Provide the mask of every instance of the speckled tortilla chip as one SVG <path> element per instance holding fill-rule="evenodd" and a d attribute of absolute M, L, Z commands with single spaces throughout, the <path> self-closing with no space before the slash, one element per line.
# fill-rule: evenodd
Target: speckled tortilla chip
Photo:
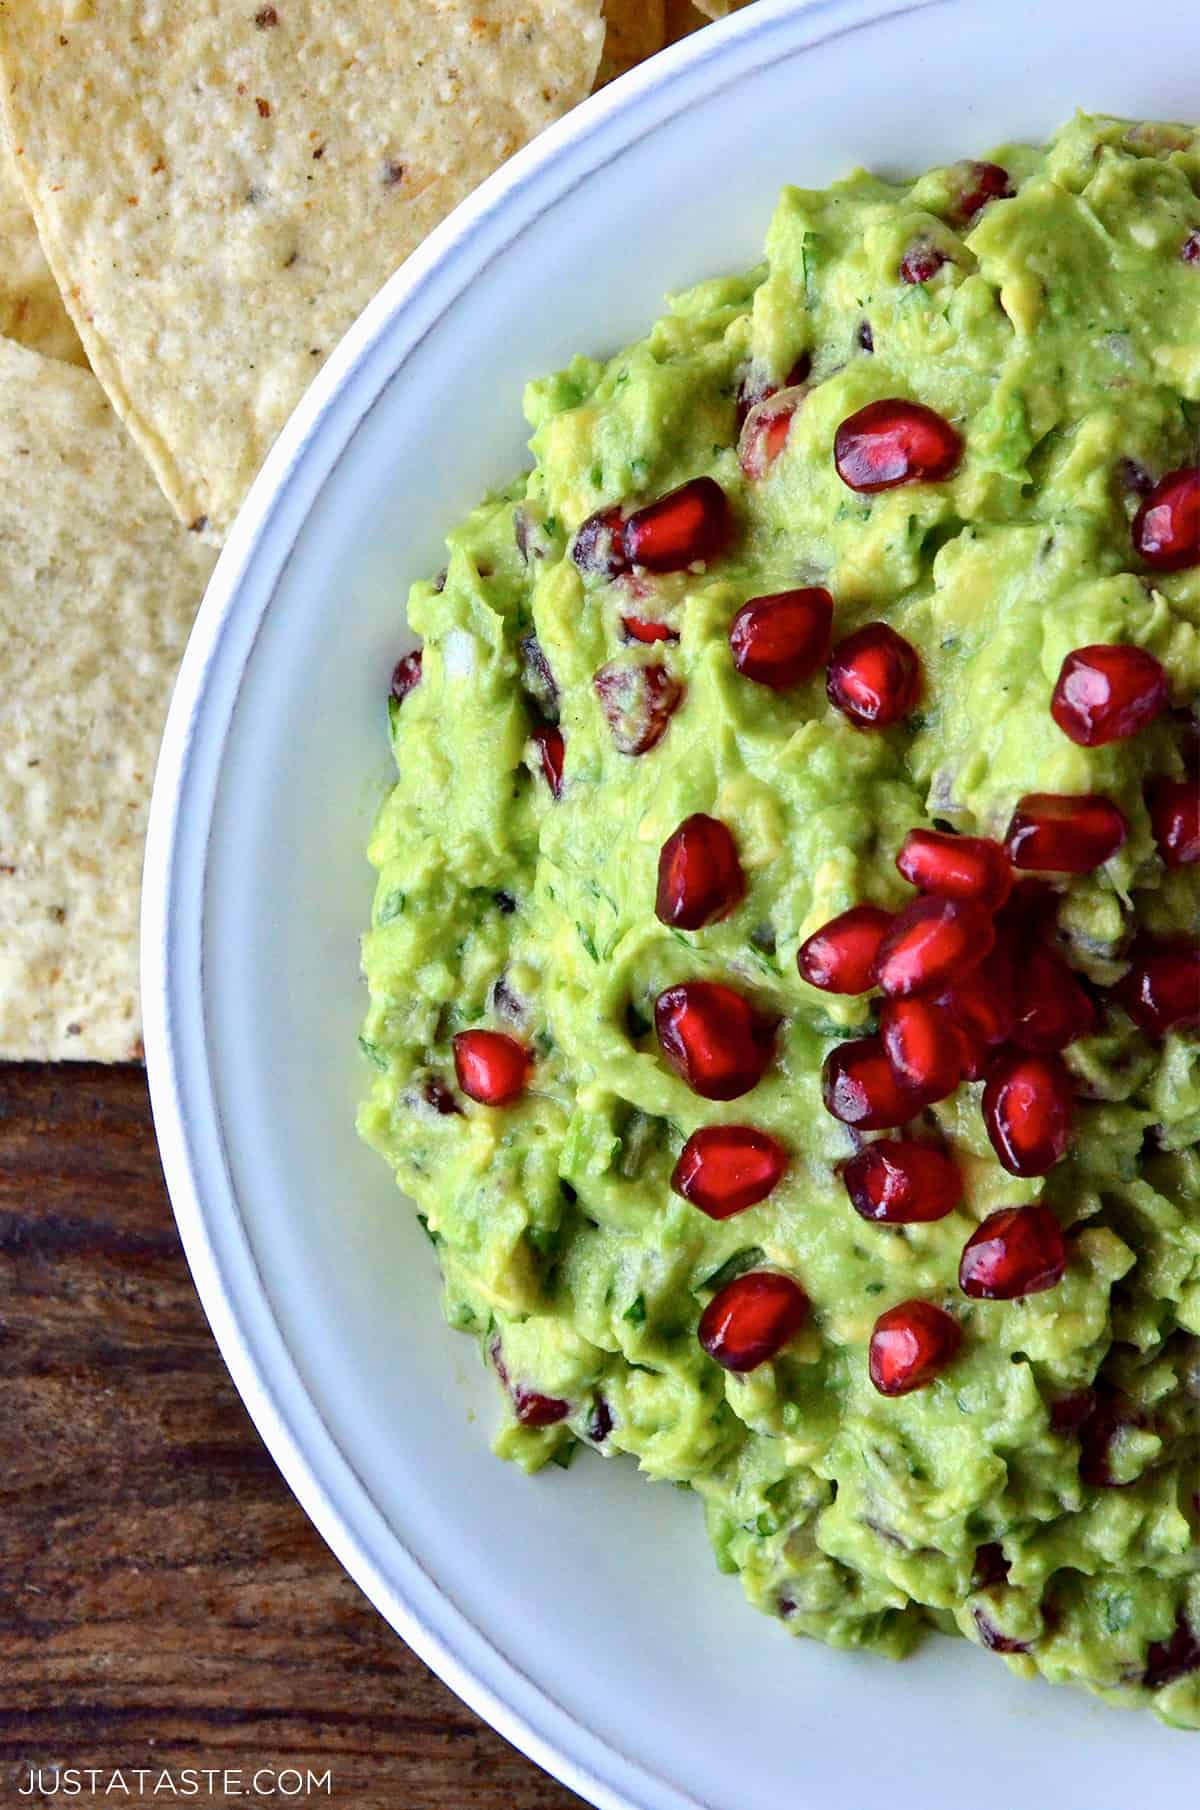
<path fill-rule="evenodd" d="M 603 0 L 606 34 L 597 85 L 602 85 L 660 50 L 667 41 L 665 18 L 665 0 Z"/>
<path fill-rule="evenodd" d="M 182 519 L 215 539 L 227 530 L 267 450 L 321 363 L 379 286 L 452 207 L 528 139 L 588 93 L 597 70 L 603 35 L 600 0 L 203 0 L 0 0 L 0 59 L 7 126 L 48 258 L 96 373 Z"/>
<path fill-rule="evenodd" d="M 30 209 L 16 175 L 10 153 L 0 141 L 0 335 L 47 355 L 85 366 L 86 357 L 76 331 L 68 315 L 41 248 Z"/>
<path fill-rule="evenodd" d="M 0 1058 L 125 1060 L 140 1055 L 137 926 L 144 830 L 155 757 L 176 668 L 215 555 L 177 522 L 92 374 L 0 340 Z"/>

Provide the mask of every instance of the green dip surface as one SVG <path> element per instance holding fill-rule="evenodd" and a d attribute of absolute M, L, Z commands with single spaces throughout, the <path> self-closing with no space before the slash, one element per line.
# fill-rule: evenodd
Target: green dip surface
<path fill-rule="evenodd" d="M 1079 116 L 1043 150 L 1008 145 L 994 154 L 1014 192 L 962 216 L 975 165 L 896 184 L 859 172 L 828 190 L 783 193 L 759 268 L 679 294 L 646 338 L 606 361 L 582 357 L 526 392 L 534 466 L 451 533 L 445 577 L 413 585 L 408 620 L 424 642 L 420 680 L 390 707 L 399 780 L 380 812 L 368 851 L 379 881 L 362 955 L 371 998 L 361 1044 L 376 1073 L 359 1122 L 425 1220 L 444 1274 L 446 1314 L 497 1371 L 505 1412 L 495 1449 L 529 1469 L 570 1460 L 579 1442 L 697 1493 L 719 1566 L 792 1632 L 900 1656 L 932 1626 L 993 1649 L 1011 1665 L 1200 1727 L 1200 1040 L 1190 1026 L 1148 1036 L 1117 1001 L 1133 936 L 1196 936 L 1200 867 L 1164 864 L 1145 800 L 1151 780 L 1185 778 L 1200 676 L 1200 565 L 1153 572 L 1134 549 L 1130 525 L 1149 484 L 1200 462 L 1200 133 Z M 1125 813 L 1125 845 L 1091 873 L 1051 875 L 1054 946 L 1092 991 L 1095 1026 L 1062 1053 L 1079 1092 L 1068 1153 L 1044 1175 L 1020 1178 L 1000 1166 L 981 1117 L 982 1080 L 968 1081 L 902 1131 L 854 1135 L 822 1105 L 821 1064 L 835 1045 L 876 1029 L 880 998 L 820 992 L 799 976 L 796 950 L 818 927 L 858 903 L 898 911 L 917 896 L 894 864 L 907 831 L 937 826 L 1002 840 L 1018 799 L 1029 793 L 1103 794 Z M 734 670 L 729 626 L 749 598 L 819 584 L 833 596 L 833 640 L 884 621 L 920 654 L 918 706 L 891 728 L 861 730 L 827 700 L 824 671 L 779 692 Z M 701 1098 L 662 1057 L 653 1012 L 662 990 L 697 979 L 729 984 L 780 1022 L 761 1082 L 734 1102 Z M 734 527 L 723 552 L 680 571 L 607 573 L 573 555 L 578 528 L 598 511 L 631 511 L 705 475 L 723 487 Z M 1063 657 L 1091 644 L 1135 644 L 1162 662 L 1171 705 L 1136 735 L 1089 748 L 1067 738 L 1049 712 Z M 843 483 L 832 458 L 837 427 L 869 402 L 914 399 L 954 425 L 965 447 L 952 476 L 863 494 Z M 939 1141 L 962 1172 L 962 1204 L 935 1223 L 871 1224 L 852 1209 L 839 1167 L 873 1136 Z M 1010 1301 L 967 1299 L 957 1280 L 964 1241 L 990 1212 L 1040 1200 L 1066 1234 L 1067 1270 L 1055 1286 Z M 669 1186 L 683 1143 L 698 1127 L 733 1123 L 767 1130 L 790 1154 L 785 1176 L 760 1205 L 713 1220 Z M 811 1304 L 804 1325 L 773 1358 L 737 1375 L 700 1348 L 697 1321 L 719 1287 L 764 1268 L 796 1279 Z M 654 909 L 661 845 L 695 812 L 732 830 L 747 893 L 724 919 L 690 932 L 663 924 Z M 926 1386 L 889 1398 L 872 1386 L 866 1354 L 877 1316 L 912 1298 L 945 1308 L 962 1328 L 959 1352 Z M 454 1037 L 475 1027 L 506 1033 L 532 1057 L 524 1092 L 507 1106 L 477 1104 L 456 1082 Z M 653 666 L 680 700 L 653 748 L 624 753 L 593 680 L 611 662 L 633 705 Z M 738 443 L 744 404 L 793 380 L 796 408 L 771 460 Z M 533 732 L 556 718 L 566 754 L 555 798 Z M 631 641 L 624 618 L 664 625 L 673 639 Z"/>

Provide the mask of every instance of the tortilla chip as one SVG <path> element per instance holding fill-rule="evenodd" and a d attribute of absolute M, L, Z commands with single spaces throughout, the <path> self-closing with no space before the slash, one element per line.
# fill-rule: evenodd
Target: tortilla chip
<path fill-rule="evenodd" d="M 202 6 L 130 0 L 0 0 L 0 48 L 7 125 L 46 253 L 94 369 L 181 519 L 216 540 L 227 530 L 265 454 L 321 363 L 384 280 L 453 206 L 534 134 L 586 95 L 596 74 L 602 43 L 601 0 L 206 0 Z"/>
<path fill-rule="evenodd" d="M 169 695 L 187 633 L 216 556 L 176 521 L 92 374 L 0 340 L 0 1058 L 126 1060 L 140 1055 L 137 936 L 143 838 L 154 763 Z"/>
<path fill-rule="evenodd" d="M 605 0 L 604 10 L 606 33 L 597 86 L 601 86 L 661 49 L 668 40 L 665 23 L 665 0 Z"/>
<path fill-rule="evenodd" d="M 0 144 L 0 335 L 44 354 L 85 366 L 87 361 L 79 337 L 68 315 L 43 254 L 31 214 L 7 148 Z"/>

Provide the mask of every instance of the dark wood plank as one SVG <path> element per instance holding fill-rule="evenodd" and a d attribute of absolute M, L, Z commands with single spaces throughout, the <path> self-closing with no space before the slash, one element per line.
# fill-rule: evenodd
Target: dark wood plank
<path fill-rule="evenodd" d="M 332 1792 L 305 1800 L 360 1810 L 565 1810 L 580 1800 L 535 1769 L 451 1696 L 363 1599 L 300 1512 L 243 1411 L 198 1305 L 164 1191 L 141 1070 L 0 1066 L 0 1804 L 38 1802 L 20 1791 L 30 1767 L 241 1769 L 243 1792 L 257 1767 L 332 1770 Z M 266 1801 L 216 1788 L 188 1801 L 219 1805 Z"/>

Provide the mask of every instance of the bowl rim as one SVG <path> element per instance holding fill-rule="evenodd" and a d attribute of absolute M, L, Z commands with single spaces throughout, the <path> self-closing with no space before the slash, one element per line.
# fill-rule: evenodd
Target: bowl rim
<path fill-rule="evenodd" d="M 338 1561 L 399 1635 L 462 1701 L 538 1765 L 601 1810 L 713 1810 L 686 1787 L 628 1756 L 592 1730 L 503 1654 L 429 1574 L 384 1516 L 308 1394 L 275 1316 L 240 1213 L 216 1102 L 203 1007 L 202 926 L 211 816 L 239 684 L 309 508 L 385 387 L 467 285 L 487 230 L 508 219 L 494 258 L 606 159 L 601 141 L 617 126 L 622 150 L 672 123 L 700 91 L 707 97 L 785 53 L 798 54 L 889 19 L 955 5 L 959 0 L 756 0 L 756 4 L 677 43 L 590 97 L 545 131 L 463 201 L 386 282 L 336 347 L 293 413 L 249 492 L 212 574 L 181 664 L 160 748 L 147 831 L 141 915 L 141 983 L 144 1047 L 155 1129 L 174 1216 L 201 1304 L 241 1399 L 288 1485 Z M 421 328 L 420 304 L 449 277 L 453 290 Z M 305 480 L 313 493 L 300 509 L 288 507 Z M 351 407 L 354 389 L 368 393 Z"/>

